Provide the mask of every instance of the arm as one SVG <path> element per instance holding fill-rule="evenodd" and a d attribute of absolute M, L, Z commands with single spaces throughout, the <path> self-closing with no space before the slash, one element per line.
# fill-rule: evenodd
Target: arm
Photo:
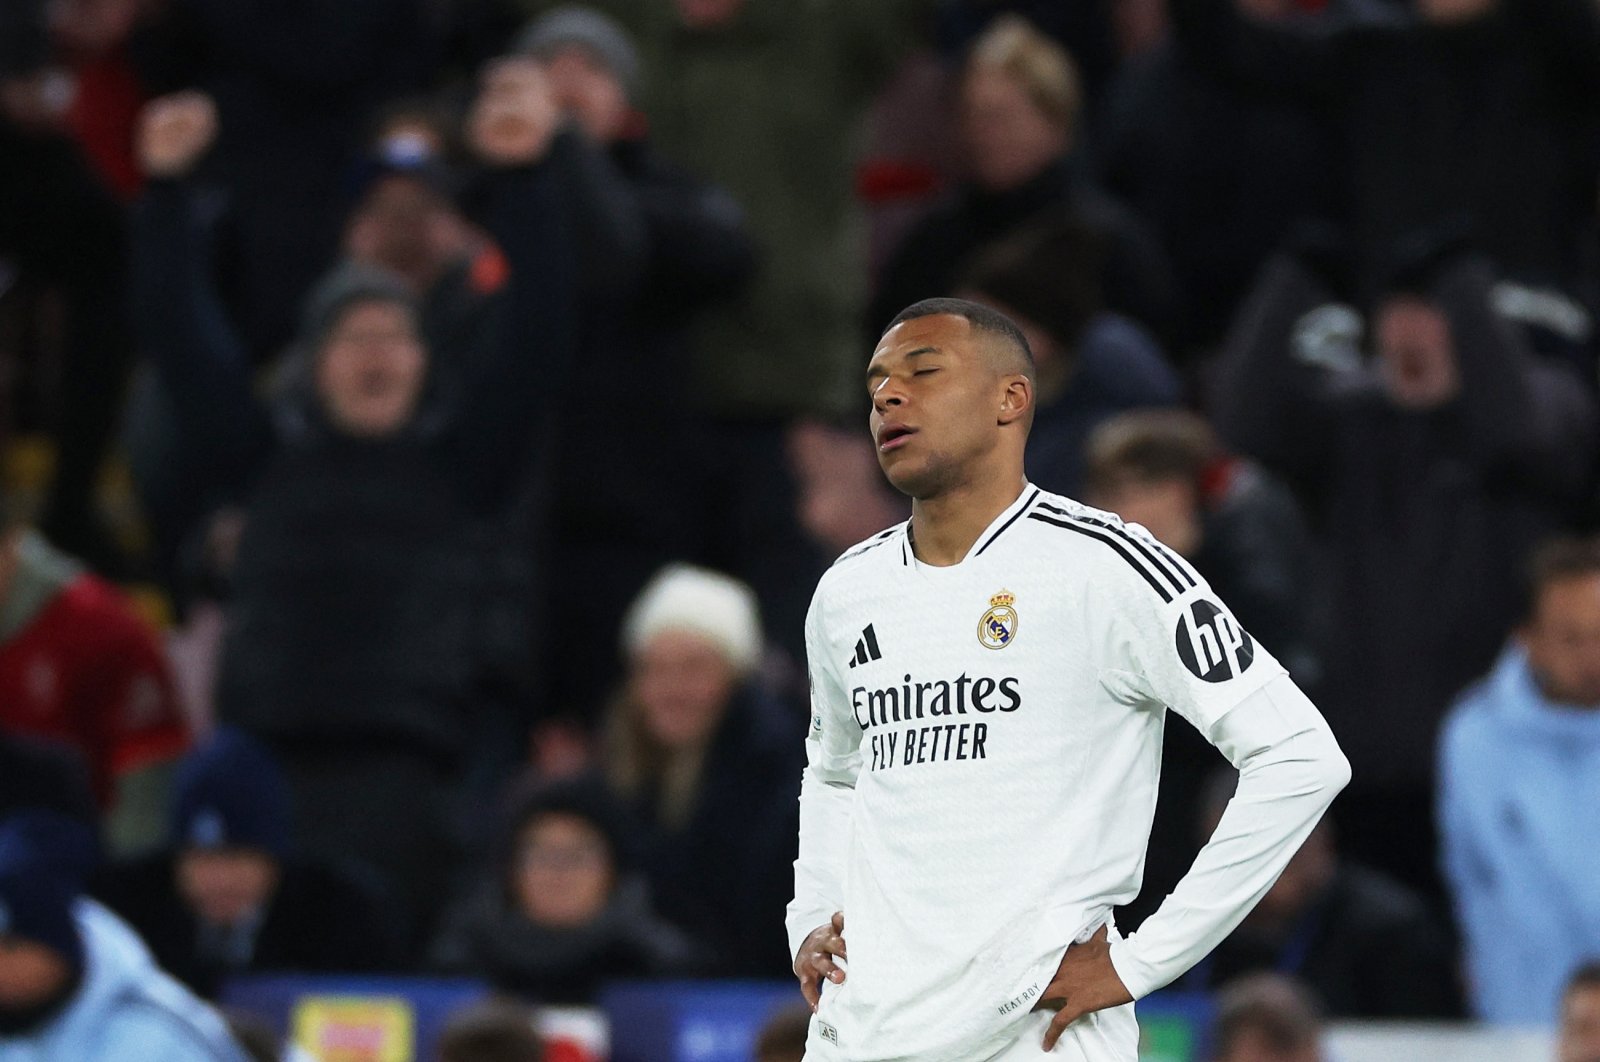
<path fill-rule="evenodd" d="M 807 616 L 805 633 L 811 688 L 811 716 L 807 741 L 807 763 L 801 784 L 799 852 L 795 865 L 795 897 L 788 906 L 786 921 L 790 950 L 807 999 L 815 1009 L 820 978 L 827 975 L 838 983 L 844 976 L 826 957 L 831 954 L 844 955 L 842 939 L 832 943 L 842 932 L 843 880 L 856 780 L 861 768 L 861 731 L 852 714 L 845 691 L 833 671 L 822 628 L 824 604 L 820 587 Z"/>
<path fill-rule="evenodd" d="M 756 271 L 756 247 L 746 230 L 743 209 L 724 189 L 685 176 L 646 184 L 638 193 L 650 242 L 648 294 L 661 304 L 685 300 L 696 305 L 731 296 Z"/>
<path fill-rule="evenodd" d="M 1516 483 L 1539 490 L 1556 500 L 1577 501 L 1586 487 L 1596 444 L 1597 417 L 1593 395 L 1574 374 L 1552 363 L 1545 363 L 1531 350 L 1520 328 L 1495 311 L 1492 287 L 1495 277 L 1488 263 L 1480 258 L 1464 258 L 1444 266 L 1433 286 L 1433 294 L 1447 316 L 1461 380 L 1462 444 L 1470 461 L 1487 473 L 1502 473 Z"/>
<path fill-rule="evenodd" d="M 245 475 L 271 447 L 271 426 L 265 409 L 252 391 L 249 355 L 230 324 L 211 277 L 209 236 L 189 174 L 215 134 L 215 112 L 209 100 L 195 93 L 182 93 L 152 102 L 139 119 L 138 142 L 141 165 L 152 178 L 133 214 L 130 283 L 134 329 L 146 354 L 150 357 L 186 431 L 198 448 L 231 474 Z"/>
<path fill-rule="evenodd" d="M 1262 898 L 1349 779 L 1349 766 L 1320 713 L 1286 675 L 1280 673 L 1230 709 L 1205 734 L 1240 772 L 1239 785 L 1213 835 L 1177 888 L 1132 937 L 1111 944 L 1110 959 L 1123 983 L 1136 1000 L 1173 981 L 1222 941 Z"/>
<path fill-rule="evenodd" d="M 627 306 L 636 294 L 643 280 L 649 246 L 648 221 L 633 187 L 608 156 L 572 125 L 558 133 L 551 145 L 547 164 L 555 173 L 575 237 L 578 284 L 576 290 L 588 315 L 602 318 Z"/>
<path fill-rule="evenodd" d="M 490 169 L 486 185 L 487 225 L 511 267 L 508 287 L 500 293 L 497 342 L 490 356 L 468 367 L 454 427 L 441 442 L 446 462 L 460 481 L 463 498 L 473 510 L 483 512 L 497 508 L 514 485 L 538 426 L 575 355 L 577 330 L 576 252 L 571 217 L 571 189 L 552 155 L 557 114 L 542 73 L 528 60 L 506 60 L 492 68 L 470 122 L 475 147 Z"/>
<path fill-rule="evenodd" d="M 1294 477 L 1316 472 L 1333 438 L 1333 415 L 1325 378 L 1329 370 L 1308 360 L 1327 349 L 1340 348 L 1345 341 L 1331 337 L 1326 325 L 1342 314 L 1329 288 L 1300 260 L 1285 253 L 1270 260 L 1225 339 L 1214 399 L 1217 428 L 1230 446 Z M 1347 352 L 1354 359 L 1359 338 L 1351 335 Z"/>

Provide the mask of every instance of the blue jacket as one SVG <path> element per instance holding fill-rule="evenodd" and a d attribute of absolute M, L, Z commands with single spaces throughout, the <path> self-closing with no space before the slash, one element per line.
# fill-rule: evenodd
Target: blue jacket
<path fill-rule="evenodd" d="M 21 1039 L 0 1039 L 0 1062 L 214 1062 L 248 1062 L 218 1014 L 158 968 L 138 936 L 110 912 L 92 901 L 80 900 L 74 914 L 84 944 L 85 968 L 83 983 L 68 1006 L 37 1033 Z"/>
<path fill-rule="evenodd" d="M 1600 956 L 1600 732 L 1600 712 L 1551 702 L 1539 691 L 1522 650 L 1513 646 L 1502 655 L 1492 674 L 1463 694 L 1448 716 L 1441 736 L 1439 813 L 1444 865 L 1463 935 L 1470 996 L 1476 1014 L 1498 1024 L 1554 1024 L 1564 981 L 1579 964 Z"/>

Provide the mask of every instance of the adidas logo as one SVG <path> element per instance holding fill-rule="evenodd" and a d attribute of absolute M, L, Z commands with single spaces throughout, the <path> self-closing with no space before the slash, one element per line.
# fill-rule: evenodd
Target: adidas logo
<path fill-rule="evenodd" d="M 854 668 L 861 665 L 880 660 L 882 656 L 876 637 L 873 625 L 869 624 L 863 631 L 861 637 L 857 643 L 855 654 L 848 666 Z"/>

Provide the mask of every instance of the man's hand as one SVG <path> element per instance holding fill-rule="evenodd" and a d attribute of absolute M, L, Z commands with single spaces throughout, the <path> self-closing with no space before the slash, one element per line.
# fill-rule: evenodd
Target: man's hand
<path fill-rule="evenodd" d="M 195 91 L 185 91 L 154 99 L 141 111 L 136 136 L 136 148 L 141 168 L 152 178 L 180 178 L 190 172 L 214 141 L 218 127 L 216 106 L 208 95 Z"/>
<path fill-rule="evenodd" d="M 524 58 L 509 58 L 490 63 L 483 77 L 481 88 L 468 120 L 469 139 L 473 148 L 484 161 L 492 165 L 511 167 L 531 164 L 543 158 L 560 123 L 560 111 L 546 76 L 537 61 Z"/>
<path fill-rule="evenodd" d="M 820 1000 L 820 982 L 825 977 L 838 985 L 845 980 L 845 971 L 835 964 L 835 958 L 847 959 L 844 937 L 844 917 L 842 912 L 834 912 L 830 923 L 820 926 L 808 935 L 799 949 L 793 965 L 794 973 L 800 981 L 803 995 L 814 1012 Z"/>
<path fill-rule="evenodd" d="M 1088 941 L 1069 947 L 1035 1009 L 1052 1009 L 1058 1011 L 1050 1022 L 1043 1041 L 1044 1051 L 1050 1051 L 1070 1024 L 1086 1014 L 1134 1001 L 1111 963 L 1107 928 L 1103 925 Z"/>

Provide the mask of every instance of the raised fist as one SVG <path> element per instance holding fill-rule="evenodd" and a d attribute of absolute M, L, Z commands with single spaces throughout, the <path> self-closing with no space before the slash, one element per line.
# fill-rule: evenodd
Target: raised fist
<path fill-rule="evenodd" d="M 155 99 L 144 108 L 139 119 L 136 142 L 137 153 L 142 169 L 151 177 L 178 177 L 189 173 L 215 140 L 218 124 L 215 105 L 209 96 L 197 91 L 184 91 Z"/>
<path fill-rule="evenodd" d="M 560 122 L 560 112 L 545 74 L 536 61 L 524 58 L 508 58 L 495 61 L 485 70 L 480 91 L 469 116 L 468 129 L 471 146 L 486 163 L 499 166 L 526 165 L 540 160 L 545 154 Z"/>

